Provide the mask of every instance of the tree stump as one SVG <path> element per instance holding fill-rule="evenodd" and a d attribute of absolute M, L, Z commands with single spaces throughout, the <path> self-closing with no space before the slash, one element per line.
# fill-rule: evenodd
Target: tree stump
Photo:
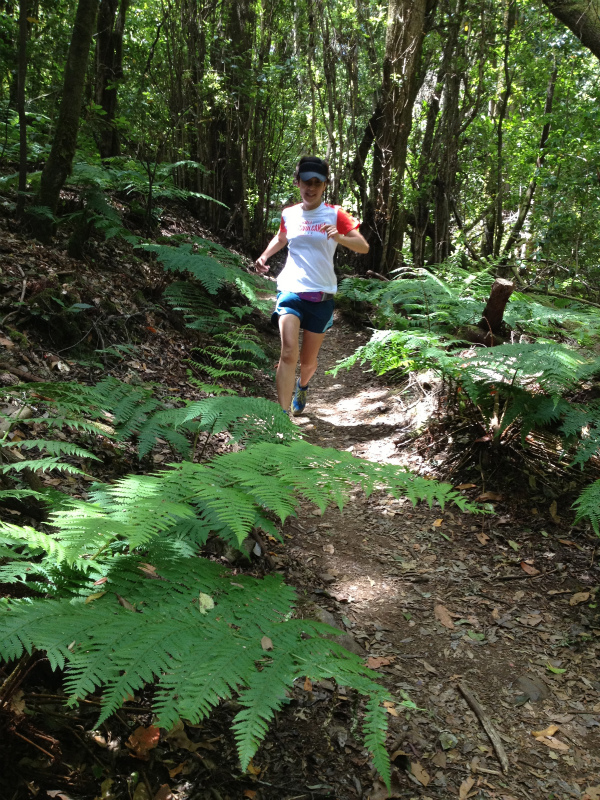
<path fill-rule="evenodd" d="M 486 333 L 487 343 L 484 337 L 484 343 L 494 346 L 494 337 L 501 337 L 502 331 L 503 317 L 507 303 L 514 290 L 514 283 L 505 279 L 497 278 L 494 282 L 481 319 L 477 327 Z"/>
<path fill-rule="evenodd" d="M 491 347 L 506 343 L 506 332 L 503 317 L 506 305 L 514 289 L 514 284 L 510 281 L 498 277 L 494 282 L 481 319 L 477 325 L 462 325 L 457 332 L 458 337 L 467 341 Z"/>

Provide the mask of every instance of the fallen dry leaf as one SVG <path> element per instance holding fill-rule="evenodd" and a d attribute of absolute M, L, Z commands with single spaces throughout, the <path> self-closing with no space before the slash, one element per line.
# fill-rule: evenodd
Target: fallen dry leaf
<path fill-rule="evenodd" d="M 335 552 L 334 546 L 331 544 L 325 544 L 322 549 L 325 553 L 332 554 Z"/>
<path fill-rule="evenodd" d="M 436 519 L 433 523 L 433 527 L 439 527 L 442 525 L 443 521 L 442 517 L 438 519 Z"/>
<path fill-rule="evenodd" d="M 427 661 L 423 660 L 422 663 L 426 670 L 431 673 L 435 675 L 439 675 L 436 669 L 430 664 Z"/>
<path fill-rule="evenodd" d="M 476 484 L 470 483 L 464 483 L 454 487 L 459 490 L 474 488 L 477 488 Z"/>
<path fill-rule="evenodd" d="M 461 784 L 459 790 L 459 800 L 465 800 L 469 795 L 469 793 L 475 784 L 475 779 L 472 777 L 467 777 Z"/>
<path fill-rule="evenodd" d="M 426 787 L 430 783 L 431 779 L 430 775 L 426 771 L 420 764 L 419 762 L 410 762 L 411 773 L 422 785 Z"/>
<path fill-rule="evenodd" d="M 562 751 L 560 752 L 565 752 L 569 750 L 569 746 L 555 737 L 553 736 L 542 736 L 538 737 L 535 737 L 537 742 L 541 743 L 552 749 Z"/>
<path fill-rule="evenodd" d="M 540 571 L 523 560 L 521 563 L 521 567 L 528 575 L 532 576 L 539 575 Z"/>
<path fill-rule="evenodd" d="M 258 777 L 262 771 L 260 767 L 254 765 L 252 761 L 251 759 L 249 765 L 248 763 L 247 772 Z"/>
<path fill-rule="evenodd" d="M 163 784 L 159 789 L 154 796 L 153 800 L 173 800 L 173 795 L 170 788 L 167 784 Z"/>
<path fill-rule="evenodd" d="M 552 519 L 556 524 L 560 523 L 560 518 L 557 513 L 557 502 L 553 501 L 550 506 L 549 511 L 550 515 Z"/>
<path fill-rule="evenodd" d="M 587 601 L 590 596 L 590 592 L 577 592 L 570 598 L 569 603 L 570 606 L 574 606 Z"/>
<path fill-rule="evenodd" d="M 475 499 L 478 501 L 499 502 L 504 498 L 501 494 L 493 492 L 488 491 L 481 494 Z"/>
<path fill-rule="evenodd" d="M 138 564 L 138 568 L 148 577 L 154 579 L 158 579 L 159 577 L 156 572 L 156 567 L 148 563 L 141 562 L 143 563 Z"/>
<path fill-rule="evenodd" d="M 312 691 L 313 687 L 311 680 L 307 676 L 304 683 L 303 687 L 304 691 L 308 692 Z"/>
<path fill-rule="evenodd" d="M 389 665 L 395 660 L 394 657 L 378 657 L 372 656 L 367 659 L 367 666 L 371 669 L 377 669 L 383 666 Z"/>
<path fill-rule="evenodd" d="M 273 650 L 273 644 L 272 640 L 268 637 L 267 636 L 263 636 L 261 640 L 261 646 L 263 650 L 268 651 Z"/>
<path fill-rule="evenodd" d="M 434 607 L 434 614 L 437 620 L 445 627 L 452 630 L 455 628 L 453 621 L 448 610 L 444 605 L 440 604 L 436 604 Z"/>
<path fill-rule="evenodd" d="M 118 594 L 116 594 L 116 596 L 120 605 L 126 609 L 130 611 L 135 611 L 135 607 L 127 600 L 125 598 Z"/>
<path fill-rule="evenodd" d="M 582 800 L 600 800 L 600 785 L 594 786 L 589 786 L 585 789 L 584 794 Z"/>
<path fill-rule="evenodd" d="M 547 736 L 552 736 L 560 729 L 558 725 L 552 725 L 549 726 L 549 727 L 542 731 L 531 731 L 532 735 L 537 738 Z"/>
<path fill-rule="evenodd" d="M 255 797 L 256 799 L 257 792 L 253 790 L 248 789 L 244 791 L 244 795 L 243 795 L 245 798 L 249 798 L 249 800 L 254 800 Z"/>
<path fill-rule="evenodd" d="M 160 729 L 152 725 L 147 728 L 140 726 L 132 733 L 126 743 L 126 746 L 132 751 L 132 755 L 143 760 L 148 759 L 148 752 L 156 747 L 160 738 Z"/>
<path fill-rule="evenodd" d="M 480 532 L 475 535 L 478 540 L 482 545 L 486 545 L 490 538 L 488 535 L 483 532 Z"/>
<path fill-rule="evenodd" d="M 24 699 L 24 694 L 23 690 L 18 690 L 11 698 L 10 703 L 10 707 L 12 711 L 18 716 L 24 715 L 26 708 L 26 703 Z"/>
<path fill-rule="evenodd" d="M 83 604 L 87 604 L 95 600 L 100 598 L 107 593 L 104 591 L 100 591 L 102 592 L 97 592 L 87 596 Z"/>
<path fill-rule="evenodd" d="M 203 745 L 200 743 L 195 743 L 190 740 L 185 731 L 183 722 L 180 719 L 171 730 L 164 735 L 164 739 L 169 742 L 170 746 L 174 749 L 184 749 L 190 752 L 195 753 Z"/>
<path fill-rule="evenodd" d="M 519 621 L 524 625 L 531 627 L 535 627 L 541 622 L 543 618 L 538 614 L 524 614 L 519 617 Z"/>
<path fill-rule="evenodd" d="M 176 766 L 170 769 L 169 770 L 169 776 L 172 778 L 179 774 L 188 763 L 187 761 L 176 765 Z"/>

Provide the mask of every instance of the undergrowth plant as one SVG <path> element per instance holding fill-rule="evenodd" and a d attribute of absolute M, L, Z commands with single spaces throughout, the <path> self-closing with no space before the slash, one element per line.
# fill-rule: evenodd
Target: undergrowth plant
<path fill-rule="evenodd" d="M 0 655 L 9 662 L 37 649 L 45 652 L 53 668 L 66 668 L 65 687 L 73 704 L 92 692 L 102 691 L 101 722 L 124 703 L 124 698 L 155 682 L 153 705 L 160 726 L 171 727 L 180 717 L 197 724 L 223 699 L 237 694 L 242 707 L 232 724 L 244 770 L 297 677 L 316 679 L 330 677 L 368 697 L 364 720 L 365 741 L 377 769 L 389 785 L 390 771 L 385 745 L 387 713 L 382 703 L 390 697 L 360 660 L 323 635 L 336 632 L 324 624 L 293 618 L 294 592 L 276 575 L 260 580 L 235 574 L 197 554 L 209 536 L 217 536 L 238 547 L 255 527 L 275 538 L 281 538 L 275 521 L 283 522 L 306 499 L 323 509 L 332 501 L 341 507 L 356 485 L 368 494 L 377 488 L 417 500 L 468 507 L 467 501 L 450 486 L 420 478 L 391 465 L 374 464 L 344 453 L 294 441 L 287 444 L 262 442 L 202 465 L 186 461 L 153 475 L 131 475 L 111 485 L 94 485 L 87 500 L 71 499 L 51 515 L 50 532 L 0 523 L 0 582 L 21 583 L 41 597 L 4 600 L 0 606 Z"/>
<path fill-rule="evenodd" d="M 424 269 L 403 268 L 397 279 L 387 282 L 352 278 L 342 282 L 341 291 L 349 299 L 367 303 L 379 328 L 374 330 L 370 341 L 335 366 L 333 374 L 356 363 L 367 364 L 379 375 L 394 371 L 408 372 L 432 369 L 446 382 L 455 405 L 462 406 L 497 440 L 516 433 L 524 445 L 529 432 L 545 430 L 557 435 L 562 442 L 564 461 L 571 466 L 582 466 L 600 453 L 600 402 L 580 400 L 600 374 L 600 358 L 586 347 L 600 340 L 600 316 L 578 303 L 519 293 L 513 293 L 504 318 L 519 338 L 526 333 L 525 340 L 492 348 L 476 347 L 460 339 L 461 325 L 478 323 L 492 283 L 489 267 L 476 274 L 468 273 L 454 263 L 445 263 L 436 276 Z M 595 482 L 585 490 L 576 503 L 576 519 L 587 518 L 600 535 L 600 482 Z"/>
<path fill-rule="evenodd" d="M 173 396 L 166 402 L 156 398 L 153 385 L 133 385 L 108 377 L 92 386 L 73 382 L 28 384 L 3 390 L 0 396 L 22 404 L 26 401 L 36 413 L 26 420 L 6 413 L 0 415 L 7 423 L 4 446 L 10 448 L 37 447 L 51 453 L 54 460 L 48 462 L 47 469 L 67 468 L 74 472 L 78 468 L 59 462 L 60 453 L 89 459 L 89 451 L 68 453 L 68 445 L 48 439 L 34 442 L 7 440 L 10 428 L 18 424 L 46 426 L 49 437 L 53 430 L 67 429 L 87 434 L 93 443 L 94 437 L 104 437 L 116 442 L 136 441 L 140 460 L 152 451 L 159 439 L 169 444 L 174 454 L 189 459 L 194 457 L 194 445 L 198 434 L 204 431 L 215 433 L 228 430 L 233 441 L 247 443 L 258 441 L 289 441 L 299 438 L 297 428 L 283 412 L 279 405 L 263 398 L 249 398 L 237 396 L 210 397 L 197 401 L 185 401 Z M 7 465 L 4 469 L 40 468 L 39 460 Z"/>

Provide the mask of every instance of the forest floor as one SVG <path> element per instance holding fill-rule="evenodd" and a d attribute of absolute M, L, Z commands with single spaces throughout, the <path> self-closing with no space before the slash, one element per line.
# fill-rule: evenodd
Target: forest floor
<path fill-rule="evenodd" d="M 392 798 L 541 798 L 545 799 L 600 798 L 600 631 L 585 604 L 600 578 L 593 540 L 533 505 L 534 501 L 516 497 L 509 480 L 498 475 L 499 486 L 483 486 L 478 467 L 462 489 L 472 500 L 493 501 L 494 515 L 476 515 L 453 508 L 430 508 L 380 494 L 356 498 L 341 511 L 329 510 L 322 516 L 307 506 L 303 517 L 286 525 L 287 544 L 281 550 L 287 577 L 307 600 L 334 617 L 336 624 L 357 642 L 396 698 L 409 697 L 420 709 L 412 713 L 390 708 L 390 752 L 395 763 Z M 313 379 L 305 416 L 297 419 L 309 442 L 345 449 L 367 459 L 398 464 L 444 480 L 445 441 L 429 431 L 439 403 L 435 385 L 405 382 L 391 387 L 357 366 L 334 377 L 324 373 L 368 338 L 341 321 L 325 339 L 320 369 Z M 327 710 L 331 688 L 313 687 L 305 701 L 312 709 L 323 703 L 329 747 L 319 754 L 327 766 L 324 775 L 338 798 L 366 797 L 376 800 L 389 796 L 380 783 L 370 784 L 350 766 L 361 756 L 349 728 L 348 700 L 336 698 L 334 714 Z M 473 693 L 496 732 L 507 759 L 505 772 L 481 721 L 467 704 L 459 686 Z M 422 429 L 421 437 L 406 441 L 406 430 Z M 306 780 L 324 774 L 309 765 Z"/>
<path fill-rule="evenodd" d="M 298 684 L 245 774 L 241 774 L 229 725 L 239 706 L 225 702 L 205 724 L 165 732 L 150 746 L 139 732 L 152 724 L 146 696 L 137 697 L 98 731 L 93 727 L 99 701 L 93 697 L 67 712 L 58 679 L 46 670 L 33 670 L 8 712 L 15 717 L 0 756 L 0 800 L 53 797 L 63 800 L 305 800 L 322 797 L 350 800 L 417 799 L 600 800 L 600 623 L 593 604 L 600 579 L 595 539 L 585 527 L 572 528 L 568 506 L 561 510 L 524 478 L 525 473 L 498 469 L 491 480 L 476 458 L 450 477 L 469 499 L 486 505 L 491 514 L 475 514 L 452 507 L 413 505 L 378 492 L 367 498 L 357 493 L 342 510 L 328 509 L 323 515 L 308 504 L 283 527 L 285 543 L 271 545 L 270 561 L 298 591 L 299 614 L 317 617 L 340 628 L 341 642 L 363 656 L 391 691 L 389 749 L 393 763 L 393 789 L 390 795 L 371 768 L 359 731 L 361 705 L 354 694 L 328 681 Z M 306 414 L 296 420 L 308 441 L 445 480 L 461 438 L 440 425 L 441 388 L 429 375 L 389 384 L 357 366 L 334 377 L 326 372 L 370 337 L 368 332 L 339 317 L 325 340 L 319 370 L 312 380 Z M 135 310 L 130 299 L 151 276 L 148 267 L 118 268 L 110 251 L 105 253 L 113 274 L 94 264 L 83 269 L 89 290 L 79 292 L 83 303 L 110 292 L 113 316 L 135 317 L 138 355 L 122 363 L 120 378 L 132 374 L 192 397 L 181 358 L 188 351 L 185 333 L 171 327 L 168 316 Z M 90 379 L 90 368 L 54 356 L 34 336 L 16 346 L 4 337 L 3 365 L 49 380 L 60 362 L 70 370 L 68 379 Z M 21 276 L 10 260 L 62 275 L 81 267 L 61 255 L 7 236 L 2 280 L 21 294 Z M 272 380 L 263 378 L 256 391 L 274 399 Z M 251 568 L 257 575 L 268 569 L 264 557 L 255 558 Z M 228 445 L 221 435 L 206 452 L 218 452 Z M 471 692 L 479 702 L 477 715 L 464 698 Z M 156 466 L 169 457 L 158 452 L 153 458 Z M 413 701 L 417 709 L 402 707 L 403 699 Z M 40 293 L 49 282 L 41 276 Z"/>

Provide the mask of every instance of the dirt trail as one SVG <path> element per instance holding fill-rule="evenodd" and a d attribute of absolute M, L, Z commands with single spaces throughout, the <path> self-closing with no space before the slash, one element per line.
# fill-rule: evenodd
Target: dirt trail
<path fill-rule="evenodd" d="M 301 516 L 286 526 L 287 545 L 279 551 L 288 581 L 297 586 L 307 610 L 337 623 L 372 660 L 396 699 L 408 696 L 421 710 L 406 715 L 402 709 L 391 710 L 389 748 L 396 755 L 393 798 L 541 798 L 600 798 L 600 682 L 598 678 L 600 622 L 595 615 L 593 590 L 600 582 L 592 543 L 585 532 L 564 529 L 531 510 L 517 519 L 501 499 L 495 503 L 495 515 L 477 516 L 454 509 L 419 507 L 378 494 L 367 499 L 358 496 L 341 512 L 329 509 L 322 517 L 308 505 Z M 326 338 L 317 375 L 312 380 L 305 416 L 297 419 L 311 443 L 348 450 L 367 459 L 408 465 L 427 474 L 428 462 L 412 448 L 399 450 L 395 444 L 415 413 L 399 396 L 401 387 L 387 388 L 357 367 L 334 378 L 324 373 L 366 339 L 339 320 Z M 326 711 L 332 686 L 316 687 L 306 694 L 312 717 L 301 711 L 295 713 L 321 727 L 328 746 L 324 764 L 309 757 L 303 773 L 330 796 L 318 781 L 326 778 L 336 797 L 380 799 L 388 795 L 376 780 L 365 781 L 365 755 L 355 743 L 342 702 L 336 699 L 334 712 Z M 505 774 L 490 739 L 458 690 L 459 682 L 475 693 L 496 731 L 509 760 Z M 481 482 L 464 490 L 473 499 L 481 492 Z M 531 731 L 548 733 L 535 739 Z"/>

